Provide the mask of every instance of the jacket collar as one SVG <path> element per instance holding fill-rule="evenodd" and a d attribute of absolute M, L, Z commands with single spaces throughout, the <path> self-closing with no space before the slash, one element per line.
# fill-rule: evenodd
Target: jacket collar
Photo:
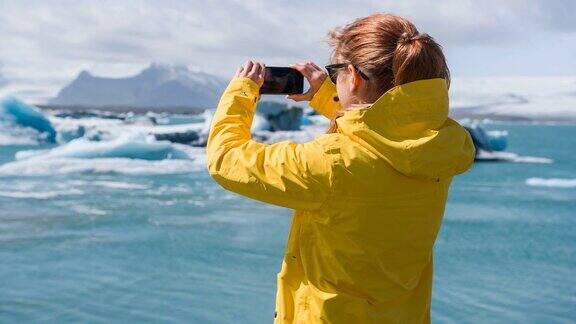
<path fill-rule="evenodd" d="M 338 126 L 346 128 L 355 127 L 368 127 L 376 132 L 398 138 L 413 138 L 428 129 L 437 129 L 447 120 L 449 101 L 446 80 L 439 78 L 416 81 L 393 87 L 381 96 L 372 104 L 354 108 L 347 110 L 342 117 L 337 119 Z"/>
<path fill-rule="evenodd" d="M 475 150 L 469 134 L 455 121 L 448 117 L 449 100 L 446 80 L 439 78 L 416 81 L 397 86 L 386 92 L 372 104 L 364 107 L 348 109 L 341 117 L 336 119 L 339 131 L 389 163 L 393 168 L 407 176 L 437 181 L 442 178 L 461 173 L 468 169 L 473 162 Z"/>

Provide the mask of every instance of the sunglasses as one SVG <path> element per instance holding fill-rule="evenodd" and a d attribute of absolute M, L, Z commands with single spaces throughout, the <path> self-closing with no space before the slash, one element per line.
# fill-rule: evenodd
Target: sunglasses
<path fill-rule="evenodd" d="M 335 84 L 336 84 L 337 80 L 337 69 L 346 67 L 351 63 L 336 63 L 338 64 L 334 64 L 326 65 L 325 68 L 327 71 L 331 81 Z M 364 80 L 369 80 L 368 76 L 355 66 L 353 65 L 354 68 L 360 75 Z"/>

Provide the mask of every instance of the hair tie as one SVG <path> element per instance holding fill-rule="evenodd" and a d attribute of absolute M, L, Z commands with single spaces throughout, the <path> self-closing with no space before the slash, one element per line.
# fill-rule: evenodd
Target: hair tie
<path fill-rule="evenodd" d="M 405 32 L 399 36 L 397 43 L 400 44 L 406 44 L 419 39 L 421 35 L 417 32 L 415 33 L 411 33 Z"/>

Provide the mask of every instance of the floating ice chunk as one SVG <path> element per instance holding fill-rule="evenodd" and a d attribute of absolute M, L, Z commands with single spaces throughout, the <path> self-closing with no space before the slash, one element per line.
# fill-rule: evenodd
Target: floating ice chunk
<path fill-rule="evenodd" d="M 315 125 L 328 126 L 330 123 L 330 119 L 329 119 L 322 115 L 303 115 L 302 118 L 302 125 Z"/>
<path fill-rule="evenodd" d="M 201 171 L 205 172 L 206 165 L 205 158 L 200 157 L 193 160 L 181 160 L 170 159 L 155 161 L 125 158 L 105 158 L 89 159 L 67 158 L 41 159 L 29 159 L 14 161 L 0 165 L 0 176 L 42 176 L 58 174 L 76 174 L 80 173 L 99 174 L 118 174 L 141 175 L 170 174 L 182 174 Z"/>
<path fill-rule="evenodd" d="M 530 186 L 552 187 L 559 188 L 576 188 L 576 179 L 558 178 L 528 178 L 525 183 Z"/>
<path fill-rule="evenodd" d="M 271 126 L 267 119 L 263 116 L 259 114 L 255 114 L 253 120 L 253 122 L 251 128 L 251 132 L 253 133 L 259 131 L 267 131 L 271 130 Z"/>
<path fill-rule="evenodd" d="M 171 133 L 158 133 L 154 135 L 157 140 L 162 140 L 169 141 L 175 143 L 179 143 L 184 144 L 193 143 L 198 141 L 200 137 L 197 132 L 193 130 L 188 130 L 190 131 Z"/>
<path fill-rule="evenodd" d="M 507 131 L 501 131 L 497 130 L 489 131 L 484 130 L 477 122 L 473 122 L 468 124 L 462 120 L 462 124 L 470 134 L 477 151 L 482 150 L 490 152 L 495 151 L 504 151 L 507 146 L 507 138 L 508 134 Z"/>
<path fill-rule="evenodd" d="M 17 128 L 30 128 L 36 130 L 39 134 L 39 139 L 49 142 L 55 142 L 56 136 L 56 131 L 49 120 L 45 117 L 39 109 L 33 106 L 25 104 L 25 103 L 13 97 L 6 97 L 0 101 L 0 122 L 11 125 Z"/>
<path fill-rule="evenodd" d="M 265 143 L 270 144 L 279 142 L 284 141 L 291 141 L 297 143 L 304 143 L 312 140 L 316 137 L 326 132 L 326 127 L 322 126 L 314 125 L 305 125 L 298 131 L 259 131 L 254 133 L 253 137 L 256 141 Z"/>
<path fill-rule="evenodd" d="M 494 130 L 492 131 L 488 131 L 486 132 L 487 134 L 490 148 L 494 151 L 503 151 L 507 148 L 507 143 L 508 131 Z"/>
<path fill-rule="evenodd" d="M 477 149 L 476 161 L 497 161 L 519 163 L 526 163 L 545 164 L 549 164 L 554 163 L 555 160 L 544 157 L 526 156 L 522 156 L 512 152 L 485 151 L 481 149 Z"/>
<path fill-rule="evenodd" d="M 96 181 L 92 182 L 93 185 L 114 189 L 126 189 L 128 190 L 137 189 L 141 190 L 150 188 L 149 187 L 149 186 L 141 184 L 136 183 L 132 183 L 115 181 L 107 181 L 101 180 L 103 181 Z"/>
<path fill-rule="evenodd" d="M 162 141 L 157 141 L 152 137 L 147 137 L 140 134 L 125 134 L 116 139 L 107 141 L 91 141 L 85 138 L 81 138 L 73 140 L 66 144 L 49 150 L 43 150 L 21 151 L 16 154 L 16 159 L 20 159 L 39 158 L 43 159 L 66 158 L 92 159 L 101 158 L 124 158 L 150 160 L 179 159 L 189 159 L 189 155 L 183 151 L 174 147 L 170 142 Z"/>
<path fill-rule="evenodd" d="M 204 119 L 204 123 L 202 128 L 201 131 L 202 134 L 208 134 L 210 129 L 213 116 L 215 109 L 206 109 L 202 114 L 202 115 Z"/>
<path fill-rule="evenodd" d="M 86 129 L 84 126 L 80 125 L 81 126 L 66 128 L 59 128 L 57 136 L 57 142 L 60 143 L 65 143 L 73 140 L 79 138 L 83 137 L 86 133 Z"/>
<path fill-rule="evenodd" d="M 29 128 L 25 128 L 15 127 L 9 124 L 5 124 L 0 122 L 0 146 L 17 145 L 39 145 L 38 134 L 35 130 Z"/>

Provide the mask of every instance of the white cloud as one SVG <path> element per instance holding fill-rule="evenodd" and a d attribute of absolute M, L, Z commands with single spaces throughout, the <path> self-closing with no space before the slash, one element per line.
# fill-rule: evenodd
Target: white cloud
<path fill-rule="evenodd" d="M 238 0 L 230 1 L 125 0 L 121 1 L 19 0 L 2 0 L 0 4 L 0 61 L 4 62 L 5 75 L 12 80 L 52 83 L 54 90 L 85 68 L 103 75 L 123 75 L 134 72 L 152 61 L 159 61 L 188 64 L 222 76 L 229 76 L 240 63 L 252 57 L 272 65 L 312 59 L 321 64 L 326 63 L 329 53 L 324 39 L 329 29 L 374 12 L 391 12 L 411 18 L 422 32 L 427 32 L 438 39 L 455 62 L 461 62 L 460 55 L 472 51 L 477 54 L 466 56 L 479 61 L 463 62 L 455 67 L 455 71 L 464 74 L 475 71 L 474 66 L 486 64 L 486 56 L 498 51 L 547 48 L 548 44 L 532 44 L 537 40 L 560 40 L 575 34 L 576 22 L 571 16 L 576 10 L 576 1 L 519 0 L 497 1 L 448 0 L 438 1 L 291 1 Z M 558 73 L 548 69 L 545 63 L 535 63 L 537 74 Z M 502 73 L 516 73 L 515 69 L 508 71 L 500 58 L 490 57 L 495 66 L 502 66 Z M 576 45 L 565 45 L 565 51 L 574 52 Z"/>

